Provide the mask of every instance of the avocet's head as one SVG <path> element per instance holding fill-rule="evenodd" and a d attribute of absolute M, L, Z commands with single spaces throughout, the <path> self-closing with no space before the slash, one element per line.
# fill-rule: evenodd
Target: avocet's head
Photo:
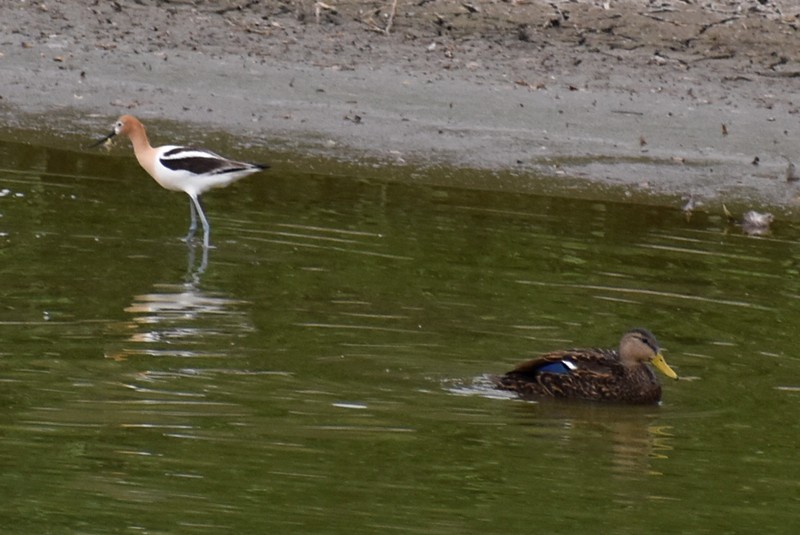
<path fill-rule="evenodd" d="M 90 148 L 98 146 L 108 141 L 115 136 L 118 135 L 130 136 L 131 130 L 138 128 L 143 128 L 143 125 L 133 115 L 121 115 L 114 124 L 111 132 L 107 135 L 90 146 Z"/>

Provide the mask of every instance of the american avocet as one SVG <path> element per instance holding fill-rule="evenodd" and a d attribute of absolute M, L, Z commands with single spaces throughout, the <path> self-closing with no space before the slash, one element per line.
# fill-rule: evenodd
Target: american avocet
<path fill-rule="evenodd" d="M 192 239 L 197 227 L 197 215 L 198 213 L 204 230 L 204 247 L 209 248 L 210 227 L 200 201 L 200 195 L 211 189 L 224 187 L 246 176 L 268 168 L 268 165 L 242 162 L 227 159 L 205 149 L 168 145 L 153 148 L 149 143 L 143 124 L 132 115 L 123 115 L 115 122 L 112 132 L 91 147 L 102 144 L 116 135 L 125 135 L 131 140 L 135 155 L 141 167 L 165 189 L 173 191 L 182 191 L 189 195 L 191 220 L 188 234 L 185 238 L 187 242 Z"/>

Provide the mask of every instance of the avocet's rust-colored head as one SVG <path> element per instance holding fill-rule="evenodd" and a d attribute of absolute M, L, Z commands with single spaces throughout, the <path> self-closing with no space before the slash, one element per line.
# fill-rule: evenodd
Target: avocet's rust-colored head
<path fill-rule="evenodd" d="M 131 138 L 139 133 L 139 132 L 144 133 L 144 126 L 137 118 L 131 115 L 126 114 L 119 117 L 115 123 L 114 123 L 112 131 L 107 135 L 89 147 L 95 147 L 104 143 L 117 135 L 122 135 Z"/>
<path fill-rule="evenodd" d="M 122 135 L 130 137 L 132 133 L 138 130 L 144 130 L 143 124 L 134 116 L 126 114 L 119 117 L 114 126 L 114 131 L 116 135 Z"/>

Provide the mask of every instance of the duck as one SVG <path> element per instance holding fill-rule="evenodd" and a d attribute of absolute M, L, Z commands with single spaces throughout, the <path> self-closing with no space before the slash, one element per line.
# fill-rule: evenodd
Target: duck
<path fill-rule="evenodd" d="M 662 390 L 656 375 L 647 363 L 651 364 L 659 371 L 671 379 L 678 379 L 678 374 L 666 363 L 656 338 L 650 331 L 644 328 L 633 328 L 624 333 L 617 349 L 570 349 L 553 351 L 523 363 L 501 376 L 491 377 L 496 388 L 517 393 L 522 398 L 532 400 L 549 399 L 567 399 L 628 404 L 657 404 L 661 402 Z"/>
<path fill-rule="evenodd" d="M 742 215 L 741 220 L 737 220 L 723 203 L 723 211 L 729 223 L 739 226 L 745 234 L 752 236 L 764 236 L 770 234 L 770 227 L 775 219 L 772 213 L 766 212 L 760 212 L 753 210 L 747 211 Z"/>
<path fill-rule="evenodd" d="M 751 210 L 743 214 L 741 225 L 743 232 L 749 235 L 758 236 L 766 235 L 770 233 L 770 225 L 774 222 L 774 218 L 773 214 L 766 212 L 758 212 L 754 210 Z"/>

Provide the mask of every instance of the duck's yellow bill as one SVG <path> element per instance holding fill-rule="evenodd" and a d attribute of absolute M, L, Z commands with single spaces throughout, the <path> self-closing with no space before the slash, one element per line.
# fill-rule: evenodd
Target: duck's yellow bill
<path fill-rule="evenodd" d="M 662 354 L 659 351 L 651 361 L 652 364 L 661 372 L 668 377 L 674 379 L 678 379 L 678 376 L 675 372 L 666 362 Z"/>

